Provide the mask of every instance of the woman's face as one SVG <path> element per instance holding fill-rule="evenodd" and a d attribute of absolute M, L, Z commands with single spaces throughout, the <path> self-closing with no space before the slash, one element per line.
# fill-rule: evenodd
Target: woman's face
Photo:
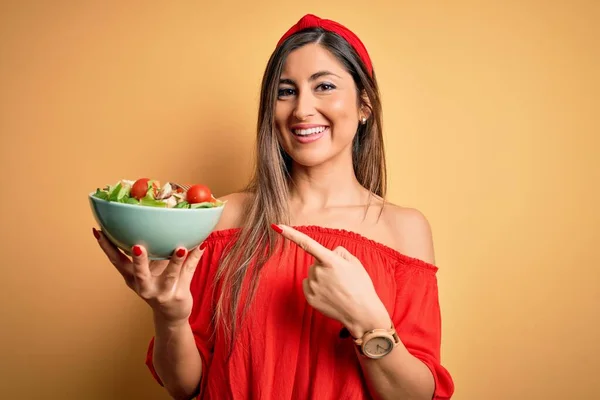
<path fill-rule="evenodd" d="M 316 44 L 309 44 L 291 52 L 286 61 L 280 79 L 278 94 L 275 109 L 275 119 L 281 145 L 295 162 L 304 166 L 316 166 L 344 153 L 351 155 L 352 142 L 360 120 L 364 115 L 360 114 L 356 86 L 351 76 L 337 59 L 327 50 Z"/>

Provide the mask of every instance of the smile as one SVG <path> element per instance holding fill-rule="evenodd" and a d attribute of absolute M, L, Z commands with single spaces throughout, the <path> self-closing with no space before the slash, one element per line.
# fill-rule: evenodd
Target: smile
<path fill-rule="evenodd" d="M 329 130 L 329 126 L 318 126 L 316 127 L 312 127 L 304 129 L 291 129 L 294 138 L 298 141 L 302 143 L 308 143 L 313 142 L 323 137 L 325 133 Z"/>
<path fill-rule="evenodd" d="M 306 136 L 321 133 L 328 127 L 324 126 L 318 126 L 320 127 L 316 127 L 307 129 L 292 129 L 292 132 L 296 135 L 302 136 Z"/>

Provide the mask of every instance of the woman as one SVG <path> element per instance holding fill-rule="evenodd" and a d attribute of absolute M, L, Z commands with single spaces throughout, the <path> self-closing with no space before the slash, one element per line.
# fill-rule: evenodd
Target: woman
<path fill-rule="evenodd" d="M 307 14 L 283 35 L 269 61 L 263 80 L 258 123 L 257 167 L 248 190 L 223 197 L 229 202 L 215 231 L 195 250 L 176 249 L 170 262 L 148 262 L 145 248 L 134 246 L 131 261 L 112 246 L 100 232 L 93 230 L 103 250 L 135 291 L 153 308 L 155 332 L 147 354 L 147 365 L 159 383 L 175 398 L 250 399 L 449 399 L 454 391 L 451 377 L 440 363 L 440 317 L 430 225 L 419 211 L 385 203 L 386 179 L 379 92 L 369 55 L 359 39 L 350 30 L 335 22 Z"/>

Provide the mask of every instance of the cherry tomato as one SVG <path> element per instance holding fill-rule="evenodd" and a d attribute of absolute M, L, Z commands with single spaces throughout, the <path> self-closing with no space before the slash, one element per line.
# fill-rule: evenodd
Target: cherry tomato
<path fill-rule="evenodd" d="M 210 190 L 207 186 L 201 184 L 197 184 L 192 186 L 187 190 L 186 199 L 188 203 L 192 204 L 196 203 L 209 202 L 213 201 L 212 194 Z"/>
<path fill-rule="evenodd" d="M 130 193 L 131 197 L 135 198 L 139 200 L 144 197 L 145 197 L 148 190 L 148 183 L 149 179 L 147 178 L 139 178 L 133 185 Z"/>

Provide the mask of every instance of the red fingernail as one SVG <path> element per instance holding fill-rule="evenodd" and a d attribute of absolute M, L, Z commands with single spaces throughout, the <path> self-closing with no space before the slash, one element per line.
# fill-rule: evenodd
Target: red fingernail
<path fill-rule="evenodd" d="M 142 254 L 142 250 L 140 246 L 136 245 L 133 248 L 133 254 L 136 256 L 140 256 Z"/>
<path fill-rule="evenodd" d="M 202 242 L 199 247 L 199 250 L 204 250 L 206 247 L 206 242 Z"/>
<path fill-rule="evenodd" d="M 182 248 L 181 248 L 177 250 L 176 255 L 181 258 L 182 257 L 186 254 L 186 250 Z"/>
<path fill-rule="evenodd" d="M 276 232 L 280 234 L 284 231 L 279 227 L 279 226 L 275 224 L 271 224 L 272 229 Z"/>
<path fill-rule="evenodd" d="M 91 228 L 93 229 L 93 233 L 94 237 L 98 240 L 100 239 L 100 234 L 95 228 Z"/>

